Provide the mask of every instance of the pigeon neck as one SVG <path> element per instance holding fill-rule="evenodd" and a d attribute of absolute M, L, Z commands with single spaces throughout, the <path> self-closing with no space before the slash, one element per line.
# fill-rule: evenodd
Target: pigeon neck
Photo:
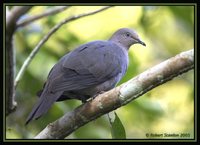
<path fill-rule="evenodd" d="M 122 43 L 119 39 L 111 38 L 108 40 L 114 43 L 128 51 L 130 47 L 129 45 Z"/>

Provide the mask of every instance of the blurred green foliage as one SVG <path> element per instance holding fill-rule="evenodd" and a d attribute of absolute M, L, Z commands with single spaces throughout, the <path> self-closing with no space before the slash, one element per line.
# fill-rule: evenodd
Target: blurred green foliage
<path fill-rule="evenodd" d="M 128 71 L 119 84 L 127 81 L 138 74 L 155 65 L 181 52 L 194 48 L 194 6 L 116 6 L 94 15 L 79 19 L 64 25 L 45 43 L 28 68 L 25 73 L 17 88 L 17 93 L 16 97 L 18 104 L 17 110 L 6 118 L 6 138 L 13 139 L 33 138 L 37 134 L 49 123 L 61 117 L 63 114 L 72 110 L 81 104 L 81 101 L 72 100 L 55 103 L 51 108 L 46 115 L 37 120 L 32 122 L 27 126 L 24 125 L 26 119 L 37 99 L 36 92 L 41 89 L 47 77 L 48 73 L 54 64 L 65 54 L 84 43 L 95 40 L 105 40 L 109 38 L 115 30 L 124 27 L 128 27 L 136 30 L 142 39 L 148 46 L 133 45 L 129 52 L 129 64 Z M 194 135 L 194 72 L 190 71 L 154 89 L 130 103 L 116 110 L 117 113 L 125 128 L 127 138 L 133 139 L 142 138 L 146 138 L 146 133 L 189 133 L 192 139 Z M 17 30 L 15 35 L 16 65 L 16 72 L 18 72 L 24 61 L 36 45 L 51 28 L 62 20 L 67 17 L 92 11 L 102 7 L 100 6 L 73 6 L 65 11 L 55 15 L 46 17 Z M 80 128 L 66 138 L 82 139 L 101 138 L 111 138 L 110 124 L 106 115 L 105 115 L 89 123 Z M 30 16 L 39 14 L 48 9 L 52 9 L 52 6 L 36 6 L 23 17 L 24 19 Z"/>

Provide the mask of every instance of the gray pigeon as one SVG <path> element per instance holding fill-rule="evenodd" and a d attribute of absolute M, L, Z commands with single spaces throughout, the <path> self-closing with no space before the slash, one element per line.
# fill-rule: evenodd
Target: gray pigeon
<path fill-rule="evenodd" d="M 39 99 L 37 103 L 34 107 L 26 120 L 27 125 L 32 119 L 37 119 L 47 112 L 54 102 L 69 99 L 77 99 L 86 102 L 89 98 L 94 97 L 100 93 L 112 89 L 119 82 L 126 72 L 128 64 L 128 51 L 131 45 L 138 43 L 146 46 L 145 43 L 140 40 L 136 32 L 128 28 L 123 28 L 116 31 L 108 41 L 103 41 L 99 40 L 90 42 L 82 45 L 65 55 L 54 65 L 49 74 L 46 82 L 42 90 L 38 93 Z"/>

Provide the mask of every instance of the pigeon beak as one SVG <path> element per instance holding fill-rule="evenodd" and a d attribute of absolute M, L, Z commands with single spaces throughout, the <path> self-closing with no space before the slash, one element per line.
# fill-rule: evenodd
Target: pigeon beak
<path fill-rule="evenodd" d="M 138 38 L 137 39 L 133 37 L 132 38 L 136 41 L 138 41 L 136 42 L 146 47 L 146 44 Z"/>
<path fill-rule="evenodd" d="M 146 47 L 146 44 L 140 40 L 138 40 L 138 43 Z"/>

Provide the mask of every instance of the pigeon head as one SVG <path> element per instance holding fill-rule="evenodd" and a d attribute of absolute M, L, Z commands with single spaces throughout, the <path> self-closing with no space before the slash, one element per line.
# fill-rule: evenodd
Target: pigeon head
<path fill-rule="evenodd" d="M 122 28 L 120 29 L 113 34 L 109 40 L 114 42 L 115 43 L 116 43 L 121 46 L 127 49 L 127 50 L 129 49 L 131 45 L 136 44 L 140 44 L 144 46 L 146 46 L 146 44 L 142 41 L 140 39 L 138 35 L 134 30 L 127 28 Z"/>

